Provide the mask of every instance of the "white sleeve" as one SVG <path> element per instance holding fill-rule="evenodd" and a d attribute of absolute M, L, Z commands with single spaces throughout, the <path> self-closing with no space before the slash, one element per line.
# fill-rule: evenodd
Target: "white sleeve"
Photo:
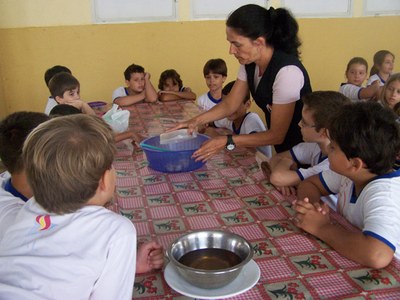
<path fill-rule="evenodd" d="M 316 165 L 312 166 L 308 168 L 301 168 L 297 170 L 297 172 L 302 181 L 303 180 L 309 177 L 320 173 L 324 171 L 329 169 L 329 161 L 327 157 L 326 159 L 325 159 Z"/>
<path fill-rule="evenodd" d="M 125 97 L 126 95 L 125 89 L 124 87 L 120 87 L 116 89 L 115 89 L 112 95 L 112 101 L 116 101 L 114 100 L 120 97 Z"/>
<path fill-rule="evenodd" d="M 363 88 L 352 84 L 342 84 L 339 91 L 341 93 L 350 99 L 354 101 L 355 100 L 360 100 L 360 95 L 359 97 L 360 92 L 362 89 Z"/>
<path fill-rule="evenodd" d="M 362 230 L 364 234 L 374 237 L 383 242 L 393 249 L 398 257 L 400 252 L 398 248 L 400 239 L 400 220 L 399 216 L 400 212 L 400 202 L 398 201 L 400 192 L 399 183 L 391 185 L 385 185 L 385 182 L 377 182 L 366 189 L 366 193 L 363 197 L 364 202 L 363 209 L 364 222 Z"/>
<path fill-rule="evenodd" d="M 14 221 L 18 213 L 25 203 L 24 201 L 19 198 L 14 196 L 0 187 L 0 242 L 5 232 Z"/>
<path fill-rule="evenodd" d="M 226 118 L 221 119 L 216 121 L 214 121 L 214 126 L 218 128 L 224 128 L 228 129 L 232 131 L 233 130 L 232 125 L 232 121 L 230 121 Z"/>
<path fill-rule="evenodd" d="M 247 82 L 247 73 L 244 65 L 240 65 L 239 71 L 238 72 L 237 79 Z"/>
<path fill-rule="evenodd" d="M 93 289 L 90 299 L 95 300 L 122 299 L 131 300 L 132 296 L 136 266 L 136 247 L 137 243 L 136 238 L 136 231 L 131 223 L 126 226 L 121 226 L 120 231 L 127 231 L 117 239 L 115 239 L 109 247 L 108 252 L 107 261 L 100 277 L 97 281 Z"/>
<path fill-rule="evenodd" d="M 338 194 L 340 190 L 342 179 L 344 176 L 337 173 L 329 169 L 324 171 L 319 175 L 321 182 L 326 190 L 331 194 Z"/>
<path fill-rule="evenodd" d="M 250 112 L 245 118 L 241 127 L 241 131 L 240 134 L 250 134 L 250 133 L 266 131 L 266 128 L 264 124 L 260 118 L 256 113 Z"/>
<path fill-rule="evenodd" d="M 317 152 L 317 156 L 321 151 L 317 143 L 311 143 L 303 142 L 296 145 L 291 149 L 290 148 L 290 153 L 293 159 L 296 163 L 304 164 L 308 164 L 311 165 L 313 161 L 313 158 Z"/>
<path fill-rule="evenodd" d="M 284 67 L 280 69 L 276 76 L 273 86 L 273 104 L 286 104 L 294 102 L 300 99 L 300 92 L 304 85 L 304 76 L 302 72 L 298 67 L 293 65 L 289 65 Z"/>

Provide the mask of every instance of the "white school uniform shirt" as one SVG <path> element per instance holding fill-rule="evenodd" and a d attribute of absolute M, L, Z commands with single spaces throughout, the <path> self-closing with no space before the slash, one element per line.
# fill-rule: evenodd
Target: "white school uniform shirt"
<path fill-rule="evenodd" d="M 384 86 L 385 82 L 386 81 L 382 79 L 378 74 L 373 74 L 375 75 L 370 76 L 368 80 L 367 81 L 367 86 L 371 85 L 374 81 L 378 80 L 379 82 L 379 86 Z"/>
<path fill-rule="evenodd" d="M 399 199 L 400 191 L 400 170 L 384 175 L 378 176 L 366 185 L 357 198 L 355 194 L 355 190 L 353 182 L 346 177 L 336 173 L 331 170 L 327 170 L 320 174 L 321 181 L 325 188 L 329 193 L 338 193 L 338 207 L 337 211 L 343 215 L 349 222 L 360 229 L 364 234 L 376 238 L 390 247 L 395 253 L 395 258 L 400 259 L 400 203 Z"/>
<path fill-rule="evenodd" d="M 348 83 L 342 83 L 340 87 L 339 92 L 341 93 L 350 99 L 351 101 L 356 102 L 360 100 L 369 100 L 360 98 L 360 94 L 361 90 L 365 87 L 363 87 Z"/>
<path fill-rule="evenodd" d="M 54 98 L 50 96 L 48 99 L 44 112 L 47 115 L 49 115 L 52 109 L 57 105 L 58 105 L 58 104 Z"/>
<path fill-rule="evenodd" d="M 97 206 L 86 206 L 73 213 L 58 215 L 48 213 L 32 197 L 20 210 L 14 223 L 9 226 L 5 232 L 0 244 L 0 299 L 105 299 L 131 299 L 133 288 L 136 264 L 136 231 L 131 221 L 103 207 Z"/>
<path fill-rule="evenodd" d="M 197 105 L 201 108 L 206 111 L 210 110 L 211 108 L 218 104 L 222 101 L 222 98 L 218 99 L 216 99 L 212 97 L 210 92 L 207 92 L 198 97 L 197 101 Z"/>
<path fill-rule="evenodd" d="M 323 155 L 320 148 L 318 144 L 313 142 L 304 142 L 295 146 L 289 150 L 293 160 L 298 164 L 309 165 L 311 166 L 308 168 L 299 168 L 296 172 L 300 179 L 302 181 L 306 179 L 311 176 L 318 174 L 325 170 L 329 170 L 329 161 L 327 156 Z M 336 195 L 331 195 L 322 197 L 321 196 L 321 200 L 329 205 L 332 209 L 336 209 L 337 198 Z"/>
<path fill-rule="evenodd" d="M 214 125 L 219 128 L 225 128 L 230 130 L 236 134 L 250 134 L 258 132 L 267 131 L 266 127 L 260 118 L 256 113 L 252 112 L 248 112 L 242 122 L 238 129 L 234 127 L 233 121 L 231 121 L 226 118 L 214 122 Z M 272 151 L 271 146 L 261 146 L 256 148 L 258 150 L 268 157 L 272 157 Z"/>
<path fill-rule="evenodd" d="M 113 91 L 112 98 L 113 103 L 117 98 L 128 96 L 128 93 L 126 88 L 122 86 L 120 87 L 119 87 Z"/>

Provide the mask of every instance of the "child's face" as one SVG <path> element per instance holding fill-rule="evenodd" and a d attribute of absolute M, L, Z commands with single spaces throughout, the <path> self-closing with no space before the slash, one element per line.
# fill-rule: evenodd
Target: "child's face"
<path fill-rule="evenodd" d="M 171 78 L 167 78 L 163 85 L 163 91 L 168 91 L 179 92 L 179 86 L 177 82 L 176 82 Z"/>
<path fill-rule="evenodd" d="M 348 169 L 352 166 L 351 162 L 337 144 L 333 141 L 331 141 L 328 147 L 328 157 L 330 169 L 339 174 L 344 175 L 346 176 L 347 172 Z"/>
<path fill-rule="evenodd" d="M 140 93 L 144 91 L 145 85 L 145 74 L 143 73 L 132 73 L 130 79 L 131 80 L 126 80 L 126 84 L 129 89 L 136 93 Z"/>
<path fill-rule="evenodd" d="M 379 69 L 380 73 L 386 74 L 390 74 L 393 72 L 394 64 L 394 58 L 391 54 L 387 54 L 381 66 L 379 66 Z"/>
<path fill-rule="evenodd" d="M 250 101 L 246 101 L 245 103 L 242 102 L 237 110 L 232 114 L 227 117 L 228 120 L 233 122 L 237 120 L 239 120 L 243 118 L 247 112 L 248 109 L 250 105 Z M 225 95 L 223 95 L 222 99 L 224 99 Z"/>
<path fill-rule="evenodd" d="M 393 109 L 395 105 L 399 102 L 400 102 L 400 81 L 398 80 L 394 80 L 388 85 L 385 91 L 385 95 L 384 96 L 386 101 L 389 106 L 389 107 Z"/>
<path fill-rule="evenodd" d="M 351 65 L 350 65 L 349 69 L 346 73 L 346 76 L 349 84 L 350 83 L 359 86 L 363 85 L 362 84 L 365 80 L 367 76 L 367 69 L 365 65 L 356 63 Z"/>
<path fill-rule="evenodd" d="M 313 112 L 305 105 L 302 110 L 302 119 L 300 120 L 298 124 L 301 130 L 302 135 L 304 142 L 317 142 L 321 140 L 321 138 L 327 138 L 323 132 L 322 133 L 322 128 L 318 133 L 315 128 L 315 124 L 313 114 Z"/>
<path fill-rule="evenodd" d="M 221 89 L 226 78 L 226 76 L 223 76 L 223 75 L 210 72 L 209 74 L 205 76 L 205 80 L 208 88 L 209 88 L 210 91 L 217 91 Z"/>
<path fill-rule="evenodd" d="M 65 91 L 62 98 L 60 97 L 56 97 L 57 102 L 60 104 L 67 104 L 74 101 L 79 100 L 80 100 L 80 89 L 78 86 L 77 88 L 70 90 Z"/>

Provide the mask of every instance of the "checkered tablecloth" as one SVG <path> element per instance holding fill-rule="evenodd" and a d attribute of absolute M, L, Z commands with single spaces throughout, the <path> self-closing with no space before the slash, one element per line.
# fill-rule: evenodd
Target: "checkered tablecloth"
<path fill-rule="evenodd" d="M 166 248 L 173 240 L 190 231 L 204 229 L 216 229 L 229 231 L 241 235 L 251 242 L 255 252 L 254 259 L 261 271 L 261 278 L 255 287 L 248 291 L 230 299 L 400 299 L 400 262 L 395 260 L 385 269 L 375 270 L 361 266 L 343 257 L 320 240 L 298 229 L 292 222 L 294 213 L 290 200 L 284 197 L 265 181 L 256 161 L 253 152 L 247 149 L 238 149 L 232 152 L 224 151 L 210 159 L 203 168 L 185 173 L 160 173 L 149 168 L 144 153 L 137 147 L 132 147 L 129 143 L 123 142 L 117 145 L 118 151 L 114 164 L 117 171 L 117 186 L 113 204 L 109 208 L 131 220 L 135 224 L 139 241 L 156 240 Z M 177 121 L 189 119 L 200 111 L 193 102 L 170 102 L 172 103 L 138 104 L 131 108 L 130 128 L 147 136 L 152 136 L 163 132 Z M 176 292 L 165 283 L 162 270 L 149 274 L 136 276 L 133 299 L 189 299 Z M 337 214 L 332 214 L 333 220 L 355 230 Z"/>

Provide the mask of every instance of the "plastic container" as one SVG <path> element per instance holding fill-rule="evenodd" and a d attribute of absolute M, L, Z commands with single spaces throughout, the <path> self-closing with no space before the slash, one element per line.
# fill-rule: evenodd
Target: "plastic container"
<path fill-rule="evenodd" d="M 143 148 L 149 163 L 149 167 L 160 172 L 173 173 L 193 171 L 200 168 L 205 164 L 201 161 L 196 161 L 190 157 L 198 149 L 199 149 L 202 143 L 209 139 L 209 137 L 202 134 L 198 134 L 197 137 L 187 140 L 181 141 L 178 143 L 160 144 L 160 136 L 156 136 L 145 139 L 142 143 L 171 151 L 165 152 L 147 148 Z"/>
<path fill-rule="evenodd" d="M 186 129 L 179 129 L 181 130 L 177 130 L 165 133 L 160 134 L 160 144 L 165 144 L 181 142 L 187 140 L 192 139 L 197 137 L 197 133 L 195 132 L 191 135 L 188 134 L 188 130 Z"/>

